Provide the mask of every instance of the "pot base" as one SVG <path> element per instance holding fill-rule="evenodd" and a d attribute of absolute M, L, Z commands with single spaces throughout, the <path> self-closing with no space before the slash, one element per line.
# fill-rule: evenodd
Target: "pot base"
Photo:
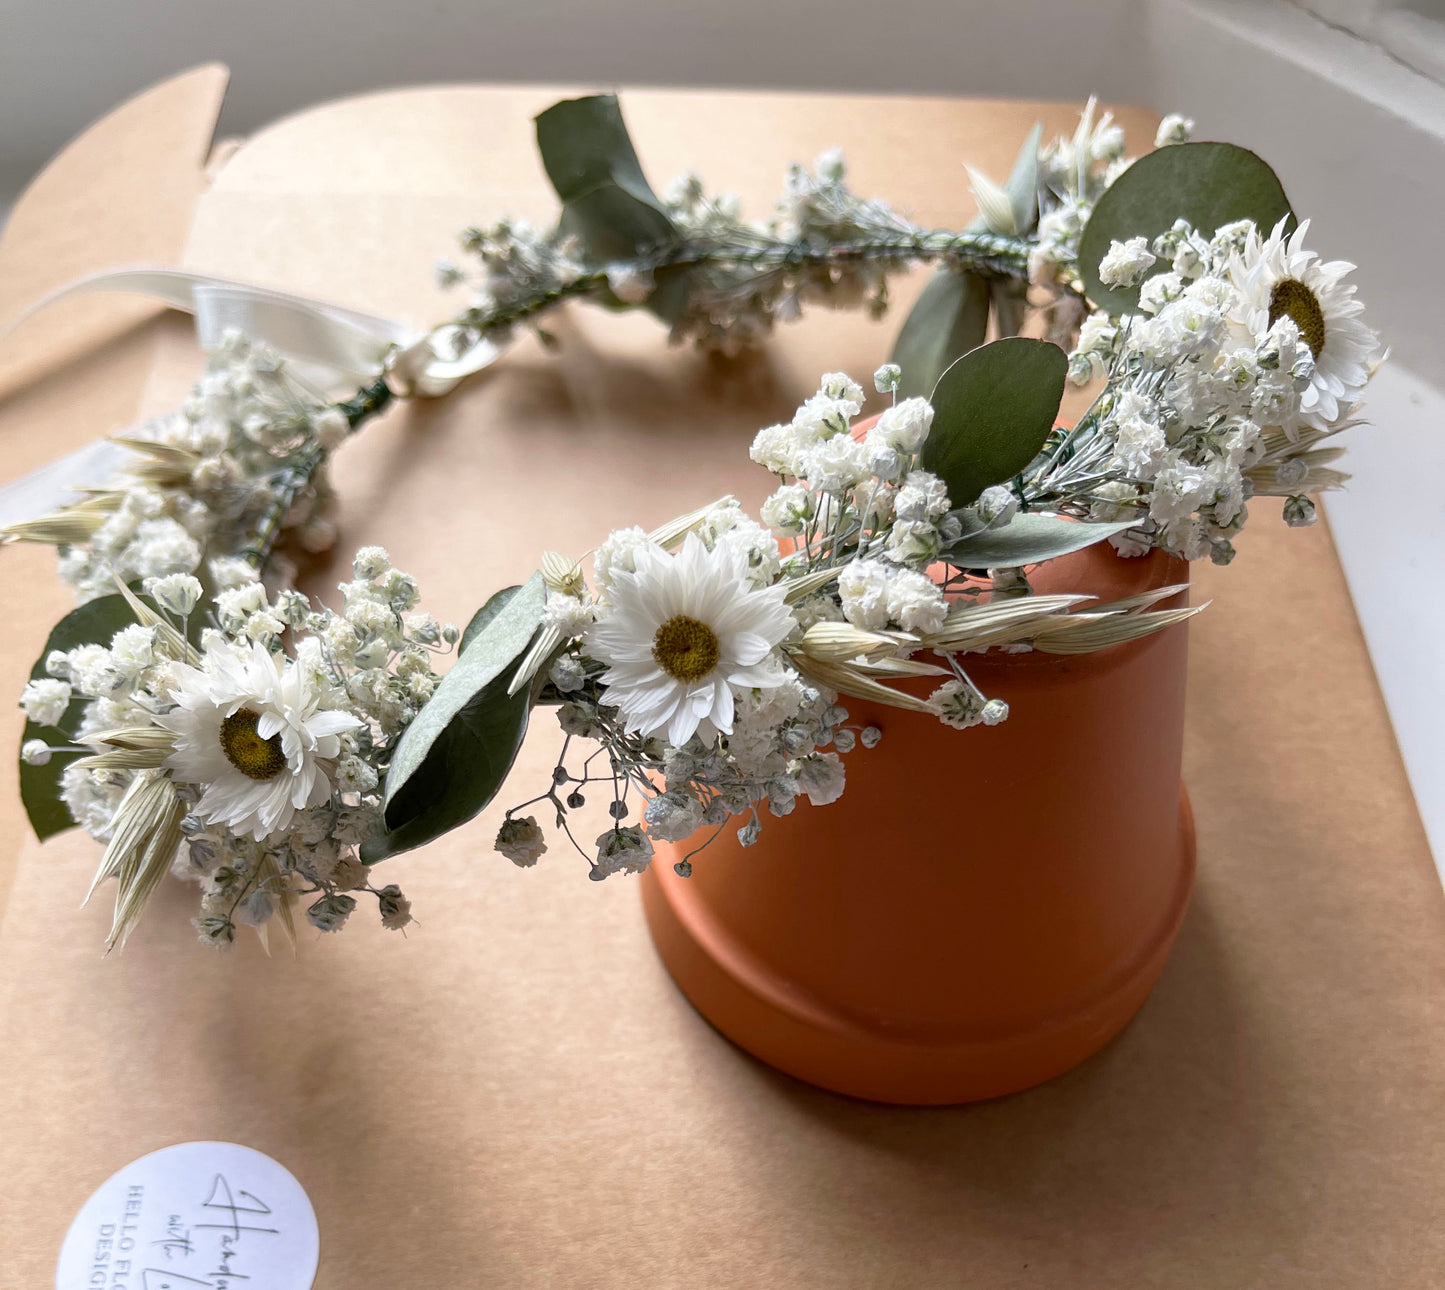
<path fill-rule="evenodd" d="M 1157 981 L 1182 921 L 1194 882 L 1195 830 L 1189 799 L 1181 783 L 1178 840 L 1175 855 L 1159 858 L 1175 871 L 1173 898 L 1156 926 L 1142 930 L 1133 957 L 1060 1013 L 1033 1017 L 1006 1032 L 902 1037 L 881 1019 L 867 1026 L 845 1004 L 805 994 L 741 945 L 712 918 L 693 879 L 680 878 L 664 863 L 654 865 L 642 878 L 644 911 L 660 957 L 683 994 L 718 1031 L 760 1060 L 810 1084 L 861 1099 L 902 1105 L 949 1105 L 986 1099 L 1025 1090 L 1067 1071 L 1098 1051 L 1132 1019 Z"/>

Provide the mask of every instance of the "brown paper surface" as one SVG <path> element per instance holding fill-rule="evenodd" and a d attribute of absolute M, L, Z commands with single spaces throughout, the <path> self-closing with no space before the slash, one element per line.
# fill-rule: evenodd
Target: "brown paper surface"
<path fill-rule="evenodd" d="M 502 808 L 383 871 L 412 897 L 418 923 L 404 938 L 378 929 L 364 908 L 340 937 L 303 933 L 299 954 L 265 958 L 253 942 L 217 957 L 191 941 L 192 890 L 171 886 L 122 954 L 101 958 L 106 910 L 74 910 L 99 854 L 83 836 L 24 846 L 0 937 L 0 1047 L 10 1131 L 0 1136 L 0 1286 L 47 1285 L 65 1226 L 94 1186 L 136 1155 L 183 1139 L 228 1138 L 273 1154 L 309 1189 L 321 1226 L 321 1290 L 409 1287 L 1129 1287 L 1436 1286 L 1443 1257 L 1442 898 L 1327 531 L 1290 531 L 1263 505 L 1231 569 L 1196 568 L 1200 597 L 1216 601 L 1195 623 L 1186 768 L 1199 826 L 1199 889 L 1171 963 L 1141 1016 L 1099 1056 L 1041 1089 L 993 1103 L 948 1110 L 891 1110 L 820 1093 L 760 1066 L 712 1032 L 673 988 L 652 952 L 631 882 L 588 883 L 582 860 L 554 846 L 535 870 L 517 871 L 489 849 Z M 769 482 L 745 457 L 752 431 L 789 413 L 827 368 L 872 373 L 924 276 L 911 277 L 888 321 L 816 313 L 746 361 L 668 350 L 655 322 L 574 309 L 549 322 L 564 352 L 548 356 L 530 339 L 452 398 L 396 409 L 338 454 L 344 550 L 313 591 L 335 585 L 354 546 L 377 541 L 421 581 L 428 608 L 461 621 L 495 588 L 526 576 L 543 547 L 582 552 L 619 524 L 654 523 L 728 491 L 756 504 Z M 198 206 L 184 263 L 427 321 L 446 311 L 426 272 L 462 223 L 550 210 L 527 119 L 555 96 L 539 90 L 409 90 L 324 107 L 264 131 L 228 162 Z M 656 184 L 689 164 L 761 213 L 788 162 L 843 143 L 858 187 L 912 207 L 918 219 L 958 225 L 972 214 L 963 159 L 1001 176 L 1037 111 L 1051 130 L 1069 125 L 1069 108 L 911 100 L 647 92 L 623 100 L 640 154 Z M 504 798 L 520 800 L 544 785 L 559 737 L 545 717 L 531 733 Z M 174 337 L 153 371 L 147 401 L 179 398 L 197 359 Z M 7 674 L 31 659 L 47 626 L 33 600 L 4 645 Z M 9 600 L 45 562 L 0 564 Z M 1125 112 L 1134 147 L 1148 145 L 1153 118 Z"/>

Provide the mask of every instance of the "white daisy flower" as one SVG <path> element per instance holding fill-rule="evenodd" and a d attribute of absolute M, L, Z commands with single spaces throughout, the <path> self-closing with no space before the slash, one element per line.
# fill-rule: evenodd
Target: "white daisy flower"
<path fill-rule="evenodd" d="M 164 763 L 176 780 L 204 786 L 195 812 L 203 821 L 223 823 L 234 833 L 261 841 L 287 830 L 297 810 L 320 805 L 331 797 L 337 759 L 342 751 L 340 734 L 363 724 L 355 714 L 320 706 L 329 697 L 314 672 L 257 644 L 247 647 L 217 641 L 206 653 L 199 668 L 177 664 L 170 677 L 170 694 L 178 706 L 154 720 L 176 736 L 175 750 Z"/>
<path fill-rule="evenodd" d="M 705 741 L 732 730 L 735 690 L 776 687 L 786 676 L 770 655 L 795 626 L 779 585 L 755 590 L 748 585 L 746 567 L 736 551 L 721 543 L 710 552 L 697 534 L 690 534 L 675 556 L 653 545 L 635 551 L 635 572 L 613 574 L 612 609 L 589 630 L 583 642 L 587 653 L 609 667 L 601 678 L 608 703 L 618 707 L 629 730 L 645 735 L 664 734 L 673 746 L 682 746 L 697 732 Z"/>
<path fill-rule="evenodd" d="M 1303 221 L 1292 235 L 1285 237 L 1283 220 L 1266 239 L 1251 235 L 1242 253 L 1231 256 L 1228 274 L 1240 297 L 1236 318 L 1261 342 L 1281 317 L 1290 317 L 1313 355 L 1314 372 L 1301 397 L 1301 420 L 1323 430 L 1341 416 L 1341 406 L 1353 403 L 1369 379 L 1372 364 L 1381 356 L 1378 336 L 1360 320 L 1364 305 L 1355 298 L 1355 286 L 1343 280 L 1356 266 L 1346 261 L 1322 262 L 1315 253 L 1302 249 L 1310 221 Z"/>

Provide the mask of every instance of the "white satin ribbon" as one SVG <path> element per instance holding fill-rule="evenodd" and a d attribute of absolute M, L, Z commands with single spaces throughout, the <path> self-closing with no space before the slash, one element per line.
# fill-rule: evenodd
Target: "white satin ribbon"
<path fill-rule="evenodd" d="M 327 373 L 327 385 L 356 386 L 369 383 L 385 372 L 403 390 L 431 396 L 446 394 L 461 380 L 488 366 L 501 352 L 493 342 L 480 340 L 458 355 L 444 356 L 436 351 L 435 342 L 448 336 L 447 328 L 436 334 L 419 332 L 393 320 L 300 295 L 178 269 L 143 267 L 103 271 L 75 280 L 38 301 L 3 330 L 7 332 L 25 318 L 59 300 L 93 292 L 119 292 L 151 296 L 194 316 L 199 345 L 207 351 L 218 347 L 226 331 L 234 330 L 266 343 L 289 358 Z"/>
<path fill-rule="evenodd" d="M 205 351 L 217 348 L 228 330 L 238 330 L 252 340 L 263 341 L 295 363 L 308 382 L 335 396 L 346 395 L 384 375 L 396 391 L 436 397 L 447 393 L 462 380 L 491 364 L 501 351 L 492 341 L 480 340 L 459 353 L 444 355 L 436 348 L 456 335 L 453 328 L 423 334 L 392 320 L 304 296 L 177 269 L 140 267 L 99 272 L 76 280 L 47 295 L 0 330 L 0 339 L 27 317 L 60 300 L 93 292 L 120 292 L 154 297 L 194 316 L 198 342 Z M 101 482 L 115 471 L 125 450 L 106 439 L 55 460 L 0 489 L 0 527 L 36 518 L 62 505 L 78 486 Z"/>

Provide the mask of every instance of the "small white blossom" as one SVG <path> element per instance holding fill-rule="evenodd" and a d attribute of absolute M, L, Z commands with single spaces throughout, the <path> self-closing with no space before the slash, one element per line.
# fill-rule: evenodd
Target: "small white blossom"
<path fill-rule="evenodd" d="M 379 546 L 372 545 L 360 548 L 353 559 L 353 573 L 358 580 L 374 581 L 392 570 L 392 566 L 389 555 L 385 549 Z"/>
<path fill-rule="evenodd" d="M 307 919 L 320 931 L 329 933 L 339 931 L 355 909 L 357 903 L 354 897 L 343 894 L 330 894 L 323 897 L 308 908 L 306 912 Z"/>
<path fill-rule="evenodd" d="M 816 512 L 815 497 L 809 489 L 799 484 L 788 484 L 779 488 L 763 503 L 760 512 L 763 521 L 779 533 L 791 536 L 800 535 Z"/>
<path fill-rule="evenodd" d="M 194 611 L 202 594 L 202 584 L 191 574 L 171 574 L 161 577 L 153 577 L 145 580 L 144 589 L 162 609 L 180 618 L 186 618 Z"/>
<path fill-rule="evenodd" d="M 1154 143 L 1156 148 L 1185 143 L 1190 139 L 1195 125 L 1193 120 L 1178 114 L 1168 114 L 1162 120 L 1157 130 Z"/>
<path fill-rule="evenodd" d="M 350 756 L 343 759 L 337 764 L 336 781 L 338 789 L 343 792 L 367 793 L 376 788 L 379 782 L 376 770 L 367 762 L 356 756 Z"/>
<path fill-rule="evenodd" d="M 553 686 L 561 693 L 571 693 L 581 688 L 585 682 L 586 672 L 582 663 L 574 655 L 563 653 L 553 662 L 548 675 Z"/>
<path fill-rule="evenodd" d="M 885 546 L 885 554 L 887 558 L 901 565 L 927 566 L 936 560 L 941 547 L 939 530 L 932 524 L 923 520 L 898 520 L 891 526 Z"/>
<path fill-rule="evenodd" d="M 890 618 L 906 631 L 924 634 L 940 631 L 947 611 L 947 601 L 938 586 L 924 574 L 904 568 L 894 570 L 888 581 L 887 592 L 888 613 Z"/>
<path fill-rule="evenodd" d="M 383 928 L 387 930 L 401 930 L 413 922 L 410 900 L 405 897 L 397 885 L 389 884 L 381 889 L 378 895 L 378 907 Z"/>
<path fill-rule="evenodd" d="M 750 449 L 750 456 L 753 461 L 773 473 L 781 476 L 797 474 L 797 442 L 792 425 L 775 425 L 759 430 Z"/>
<path fill-rule="evenodd" d="M 894 499 L 894 512 L 897 519 L 905 521 L 936 521 L 949 511 L 951 503 L 944 482 L 932 473 L 922 470 L 914 470 L 906 476 Z"/>
<path fill-rule="evenodd" d="M 842 493 L 857 485 L 870 475 L 868 453 L 863 444 L 846 435 L 838 435 L 820 442 L 810 448 L 802 455 L 798 473 L 818 492 Z"/>
<path fill-rule="evenodd" d="M 1147 238 L 1140 236 L 1122 242 L 1114 240 L 1099 266 L 1099 277 L 1105 286 L 1116 288 L 1132 288 L 1139 283 L 1158 258 L 1149 250 Z"/>
<path fill-rule="evenodd" d="M 838 577 L 838 588 L 843 614 L 851 624 L 865 630 L 876 631 L 887 627 L 889 619 L 889 571 L 874 561 L 855 560 L 843 568 Z"/>
<path fill-rule="evenodd" d="M 965 729 L 981 723 L 984 719 L 985 701 L 974 686 L 957 679 L 946 682 L 935 691 L 928 700 L 943 724 L 959 729 Z"/>
<path fill-rule="evenodd" d="M 908 457 L 917 456 L 930 431 L 935 411 L 926 399 L 914 397 L 903 401 L 885 410 L 867 434 L 867 442 L 883 444 Z"/>
<path fill-rule="evenodd" d="M 556 628 L 564 641 L 569 641 L 583 634 L 594 621 L 596 607 L 573 595 L 548 592 L 541 620 L 545 626 Z"/>
<path fill-rule="evenodd" d="M 1018 511 L 1018 499 L 1011 489 L 1003 485 L 996 485 L 985 489 L 974 505 L 979 517 L 986 523 L 996 527 L 1001 527 L 1007 524 Z"/>
<path fill-rule="evenodd" d="M 799 789 L 814 807 L 828 805 L 838 800 L 844 791 L 846 775 L 842 760 L 834 753 L 813 753 L 795 762 L 790 768 L 790 773 L 797 783 Z"/>
<path fill-rule="evenodd" d="M 619 574 L 635 572 L 638 550 L 654 547 L 646 532 L 638 526 L 612 531 L 596 550 L 594 557 L 594 569 L 597 586 L 604 595 L 610 591 L 614 580 Z"/>
<path fill-rule="evenodd" d="M 69 683 L 54 679 L 44 678 L 28 682 L 21 695 L 20 704 L 29 720 L 41 726 L 56 726 L 64 716 L 72 698 L 72 688 Z"/>
<path fill-rule="evenodd" d="M 499 829 L 494 848 L 519 867 L 529 867 L 534 865 L 547 848 L 542 830 L 533 816 L 505 820 Z"/>
<path fill-rule="evenodd" d="M 701 827 L 703 815 L 703 804 L 694 794 L 681 790 L 668 790 L 654 798 L 646 808 L 645 817 L 650 835 L 660 841 L 676 842 L 685 840 Z"/>
<path fill-rule="evenodd" d="M 115 670 L 128 683 L 134 682 L 143 670 L 151 666 L 154 660 L 155 628 L 133 623 L 113 635 L 110 648 L 111 663 Z"/>
<path fill-rule="evenodd" d="M 855 405 L 854 409 L 850 415 L 856 416 L 861 409 L 866 397 L 861 386 L 845 373 L 839 372 L 825 373 L 820 381 L 820 394 Z M 841 152 L 838 160 L 841 167 Z"/>
<path fill-rule="evenodd" d="M 601 879 L 618 872 L 641 873 L 649 866 L 654 852 L 652 841 L 641 828 L 634 826 L 611 828 L 597 837 L 597 859 L 591 871 L 591 878 Z"/>
<path fill-rule="evenodd" d="M 1285 503 L 1282 514 L 1286 524 L 1291 527 L 1305 527 L 1315 524 L 1317 517 L 1316 508 L 1309 498 L 1302 495 L 1290 497 Z"/>

